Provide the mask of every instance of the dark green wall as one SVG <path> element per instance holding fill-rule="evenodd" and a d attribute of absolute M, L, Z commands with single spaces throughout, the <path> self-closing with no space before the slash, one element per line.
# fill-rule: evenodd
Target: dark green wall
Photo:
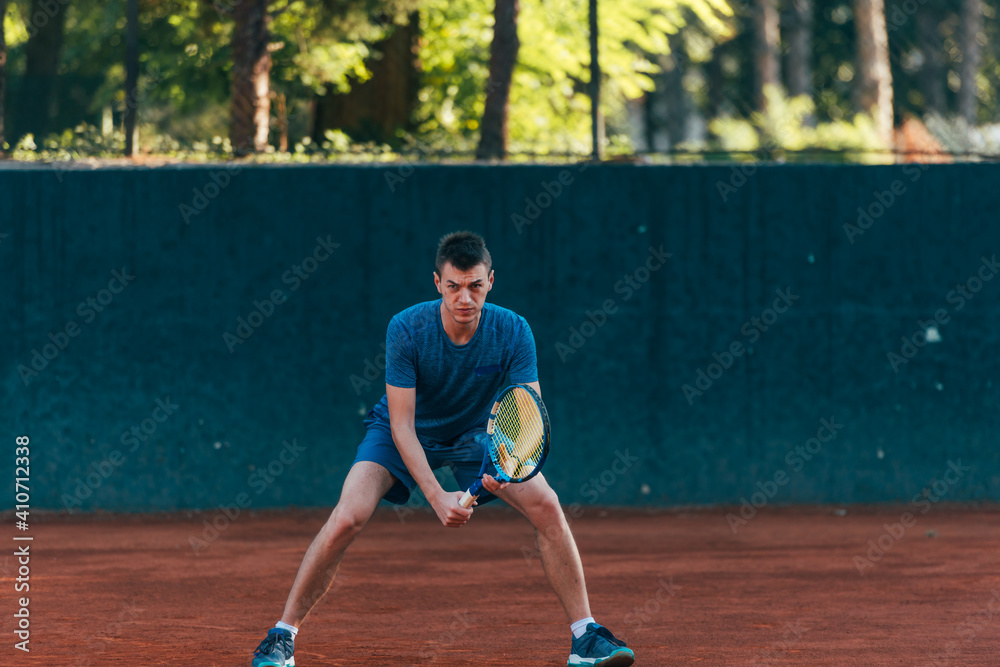
<path fill-rule="evenodd" d="M 946 500 L 999 499 L 997 374 L 1000 280 L 985 282 L 970 300 L 952 293 L 1000 250 L 1000 165 L 910 167 L 772 166 L 743 176 L 729 167 L 308 167 L 186 167 L 151 169 L 0 170 L 0 333 L 2 362 L 0 437 L 7 439 L 3 487 L 12 489 L 14 436 L 30 435 L 32 508 L 61 508 L 82 495 L 72 509 L 174 509 L 250 503 L 253 507 L 334 504 L 362 432 L 361 417 L 383 392 L 381 372 L 372 382 L 390 315 L 415 302 L 436 297 L 431 276 L 436 239 L 450 230 L 468 228 L 485 234 L 494 258 L 496 285 L 490 300 L 524 314 L 536 335 L 543 391 L 553 419 L 554 449 L 546 473 L 566 503 L 657 504 L 737 503 L 762 488 L 781 503 L 907 501 L 936 480 Z M 276 289 L 286 299 L 231 353 L 223 336 Z M 887 356 L 939 310 L 948 321 L 896 373 Z M 319 237 L 339 245 L 296 290 L 289 270 L 314 252 Z M 66 347 L 25 384 L 18 369 L 51 342 L 49 334 Z M 794 452 L 818 433 L 824 419 L 834 421 L 836 434 L 808 460 Z M 651 247 L 672 254 L 641 283 Z M 135 277 L 119 294 L 100 293 L 121 270 Z M 710 365 L 735 343 L 742 353 L 727 370 Z M 791 291 L 786 312 L 768 314 L 777 290 Z M 876 214 L 866 230 L 843 227 L 857 223 L 859 206 Z M 151 434 L 144 443 L 128 433 L 145 419 Z M 176 407 L 169 416 L 154 410 L 167 396 Z M 113 298 L 100 313 L 86 301 Z M 773 320 L 763 332 L 751 318 Z M 270 463 L 274 479 L 258 476 Z"/>

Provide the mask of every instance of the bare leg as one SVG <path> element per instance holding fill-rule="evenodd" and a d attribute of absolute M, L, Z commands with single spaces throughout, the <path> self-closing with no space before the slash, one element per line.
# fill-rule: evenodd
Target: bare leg
<path fill-rule="evenodd" d="M 526 482 L 512 485 L 497 493 L 499 497 L 521 513 L 534 527 L 544 571 L 565 612 L 570 623 L 591 616 L 583 569 L 576 544 L 556 495 L 541 474 Z"/>
<path fill-rule="evenodd" d="M 395 478 L 384 468 L 376 463 L 363 461 L 355 464 L 349 472 L 343 487 L 340 500 L 327 521 L 306 552 L 287 599 L 281 621 L 298 627 L 312 608 L 326 592 L 332 583 L 345 550 L 363 529 L 373 513 L 379 501 L 395 482 Z"/>

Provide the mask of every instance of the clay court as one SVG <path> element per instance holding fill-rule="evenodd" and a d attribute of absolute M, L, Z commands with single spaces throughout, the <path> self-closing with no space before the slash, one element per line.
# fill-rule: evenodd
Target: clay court
<path fill-rule="evenodd" d="M 765 508 L 734 535 L 722 509 L 650 512 L 585 509 L 572 523 L 583 556 L 595 616 L 634 646 L 638 665 L 996 665 L 1000 648 L 1000 509 L 933 507 L 893 541 L 887 552 L 860 575 L 854 561 L 910 508 L 849 509 L 842 517 L 832 508 Z M 196 554 L 190 543 L 216 515 L 98 516 L 35 516 L 31 567 L 31 653 L 17 653 L 16 664 L 245 665 L 264 631 L 275 622 L 306 546 L 325 519 L 326 511 L 304 510 L 241 515 Z M 404 517 L 381 509 L 345 558 L 336 586 L 307 620 L 296 646 L 297 665 L 564 665 L 568 647 L 567 624 L 532 552 L 532 533 L 524 521 L 505 508 L 483 507 L 464 529 L 446 529 L 422 510 Z M 9 582 L 15 575 L 11 558 L 2 577 Z M 13 620 L 6 614 L 3 633 L 9 638 Z M 495 593 L 501 585 L 513 594 Z"/>

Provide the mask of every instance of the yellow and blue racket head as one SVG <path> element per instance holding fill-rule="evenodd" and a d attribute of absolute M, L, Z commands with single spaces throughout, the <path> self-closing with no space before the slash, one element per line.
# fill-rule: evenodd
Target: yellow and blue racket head
<path fill-rule="evenodd" d="M 550 426 L 546 409 L 539 395 L 530 386 L 519 384 L 509 386 L 501 392 L 493 408 L 487 426 L 487 431 L 491 437 L 489 456 L 498 474 L 498 481 L 522 482 L 528 480 L 539 472 L 549 452 Z"/>

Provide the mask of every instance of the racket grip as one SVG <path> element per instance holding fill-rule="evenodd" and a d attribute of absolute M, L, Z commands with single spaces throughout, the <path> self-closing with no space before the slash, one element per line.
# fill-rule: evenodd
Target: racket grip
<path fill-rule="evenodd" d="M 471 493 L 467 490 L 462 497 L 459 502 L 460 505 L 465 508 L 470 508 L 478 497 L 478 496 L 470 494 Z"/>
<path fill-rule="evenodd" d="M 470 508 L 483 490 L 482 480 L 477 478 L 462 497 L 458 503 L 463 507 Z"/>

